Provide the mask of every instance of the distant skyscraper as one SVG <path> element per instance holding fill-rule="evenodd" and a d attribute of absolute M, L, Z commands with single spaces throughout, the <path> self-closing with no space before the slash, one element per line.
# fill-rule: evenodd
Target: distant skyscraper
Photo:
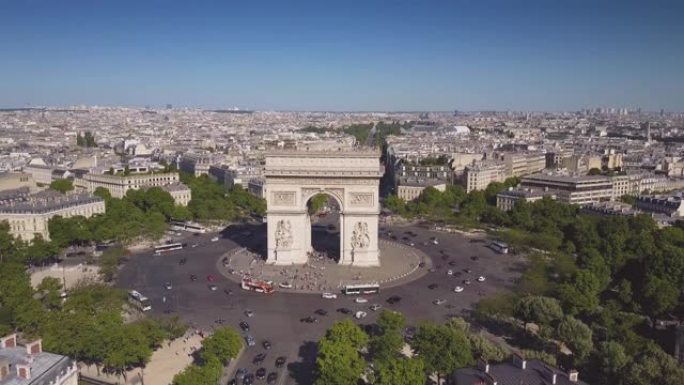
<path fill-rule="evenodd" d="M 166 104 L 166 109 L 172 109 L 173 108 L 172 104 Z"/>

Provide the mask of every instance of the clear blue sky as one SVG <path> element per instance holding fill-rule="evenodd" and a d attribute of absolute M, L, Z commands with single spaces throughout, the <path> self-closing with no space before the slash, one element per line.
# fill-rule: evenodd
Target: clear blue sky
<path fill-rule="evenodd" d="M 447 110 L 498 109 L 558 111 L 600 106 L 631 107 L 684 111 L 684 1 L 542 0 L 453 0 L 449 1 L 299 0 L 148 1 L 142 0 L 0 0 L 0 106 L 53 105 L 161 105 L 309 110 Z"/>

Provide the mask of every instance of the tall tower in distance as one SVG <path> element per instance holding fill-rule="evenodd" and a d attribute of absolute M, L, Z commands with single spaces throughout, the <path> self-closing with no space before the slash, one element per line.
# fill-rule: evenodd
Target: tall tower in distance
<path fill-rule="evenodd" d="M 650 122 L 651 121 L 647 122 L 647 143 L 651 143 L 652 142 L 651 131 L 651 124 Z"/>

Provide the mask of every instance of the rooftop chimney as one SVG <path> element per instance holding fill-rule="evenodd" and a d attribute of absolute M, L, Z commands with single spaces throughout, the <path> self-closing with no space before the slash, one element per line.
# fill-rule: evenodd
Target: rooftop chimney
<path fill-rule="evenodd" d="M 577 370 L 573 369 L 571 370 L 570 370 L 568 374 L 568 378 L 570 382 L 577 383 L 578 381 L 578 377 L 579 373 Z"/>
<path fill-rule="evenodd" d="M 31 378 L 31 374 L 30 365 L 26 364 L 17 364 L 16 367 L 16 372 L 18 377 L 25 379 L 29 379 Z"/>
<path fill-rule="evenodd" d="M 514 353 L 512 357 L 513 365 L 521 369 L 526 369 L 526 361 L 524 356 L 520 353 Z"/>
<path fill-rule="evenodd" d="M 16 347 L 17 341 L 16 333 L 15 333 L 4 337 L 0 338 L 0 348 L 11 348 Z"/>
<path fill-rule="evenodd" d="M 0 381 L 4 380 L 5 378 L 9 377 L 9 362 L 8 362 L 5 360 L 0 360 Z"/>
<path fill-rule="evenodd" d="M 496 380 L 491 374 L 487 373 L 485 373 L 484 377 L 486 385 L 497 385 L 497 381 Z"/>
<path fill-rule="evenodd" d="M 544 365 L 544 367 L 542 371 L 542 376 L 553 385 L 557 384 L 556 383 L 557 375 L 553 369 L 546 365 Z"/>
<path fill-rule="evenodd" d="M 482 358 L 479 358 L 477 364 L 477 368 L 485 373 L 489 373 L 490 366 L 486 360 Z"/>

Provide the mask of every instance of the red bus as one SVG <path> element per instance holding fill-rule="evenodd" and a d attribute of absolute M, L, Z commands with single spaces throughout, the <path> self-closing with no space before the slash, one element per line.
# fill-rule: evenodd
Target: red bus
<path fill-rule="evenodd" d="M 242 289 L 246 290 L 255 291 L 261 293 L 270 294 L 274 292 L 273 285 L 271 281 L 267 281 L 259 280 L 248 278 L 243 278 L 241 284 Z"/>

